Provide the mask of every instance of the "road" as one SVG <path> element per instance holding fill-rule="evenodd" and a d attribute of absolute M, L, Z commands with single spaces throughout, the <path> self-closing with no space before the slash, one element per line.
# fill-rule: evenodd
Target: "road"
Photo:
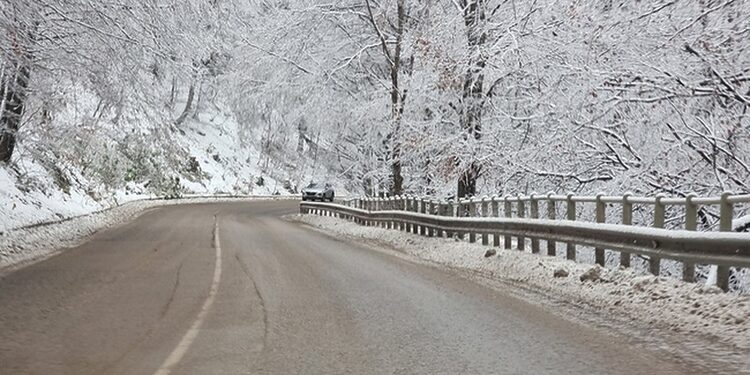
<path fill-rule="evenodd" d="M 299 224 L 281 220 L 283 214 L 297 212 L 297 201 L 175 205 L 149 211 L 130 223 L 96 234 L 87 243 L 12 273 L 0 280 L 0 372 L 6 374 L 499 374 L 685 374 L 693 371 L 667 358 L 627 344 L 620 338 L 564 319 L 537 306 L 480 285 L 458 275 L 353 243 L 343 242 Z"/>

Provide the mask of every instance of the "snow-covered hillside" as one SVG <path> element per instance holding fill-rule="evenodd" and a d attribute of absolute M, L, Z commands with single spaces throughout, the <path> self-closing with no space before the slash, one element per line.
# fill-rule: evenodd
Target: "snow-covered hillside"
<path fill-rule="evenodd" d="M 131 156 L 112 161 L 116 154 L 96 157 L 95 146 L 83 147 L 84 153 L 77 158 L 64 157 L 56 160 L 46 159 L 45 154 L 28 151 L 21 142 L 17 156 L 9 166 L 0 168 L 0 233 L 20 227 L 82 215 L 138 199 L 189 195 L 193 194 L 206 195 L 224 194 L 243 195 L 285 195 L 296 194 L 300 186 L 313 178 L 313 169 L 298 171 L 282 161 L 263 159 L 259 150 L 252 142 L 244 142 L 236 121 L 230 115 L 213 112 L 199 115 L 167 134 L 169 150 L 164 149 L 159 157 L 148 157 L 149 167 L 139 166 L 140 161 Z M 91 171 L 101 169 L 111 173 L 110 178 L 103 178 L 101 173 Z M 325 178 L 328 172 L 319 170 L 316 177 Z M 49 154 L 63 154 L 60 149 Z M 78 138 L 76 142 L 86 141 Z"/>

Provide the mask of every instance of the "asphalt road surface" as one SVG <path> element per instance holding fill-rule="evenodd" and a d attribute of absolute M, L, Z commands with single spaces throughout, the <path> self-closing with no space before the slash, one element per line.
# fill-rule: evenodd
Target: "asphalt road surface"
<path fill-rule="evenodd" d="M 688 374 L 691 369 L 664 357 L 627 344 L 621 338 L 565 320 L 541 308 L 450 273 L 352 243 L 339 241 L 299 224 L 284 221 L 279 216 L 297 211 L 297 201 L 182 205 L 151 210 L 126 225 L 98 233 L 85 244 L 5 276 L 0 282 L 0 374 L 493 374 Z"/>

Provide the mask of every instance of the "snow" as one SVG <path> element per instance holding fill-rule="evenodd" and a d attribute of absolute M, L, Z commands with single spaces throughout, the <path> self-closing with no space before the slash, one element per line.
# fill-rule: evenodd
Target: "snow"
<path fill-rule="evenodd" d="M 33 176 L 35 180 L 32 186 L 24 186 L 25 182 L 11 175 L 7 168 L 0 168 L 0 232 L 4 232 L 17 227 L 35 224 L 41 222 L 86 214 L 103 208 L 102 203 L 96 202 L 92 197 L 88 196 L 79 189 L 71 189 L 67 194 L 59 188 L 55 188 L 50 176 L 37 164 L 23 160 L 20 167 L 23 171 L 22 176 Z"/>
<path fill-rule="evenodd" d="M 720 292 L 716 287 L 683 282 L 669 277 L 648 275 L 631 269 L 602 268 L 600 282 L 581 282 L 579 277 L 596 266 L 582 264 L 556 257 L 543 256 L 517 251 L 499 250 L 496 257 L 484 258 L 487 246 L 451 239 L 423 237 L 393 230 L 361 226 L 341 219 L 311 215 L 293 215 L 291 219 L 300 221 L 350 240 L 387 245 L 416 258 L 451 268 L 464 270 L 502 283 L 499 287 L 507 291 L 508 284 L 542 295 L 544 300 L 554 300 L 571 306 L 585 306 L 607 317 L 643 327 L 663 329 L 677 335 L 699 341 L 699 347 L 708 342 L 728 349 L 740 356 L 750 353 L 750 296 Z M 563 269 L 570 273 L 568 277 L 554 278 L 553 273 L 559 269 Z M 750 362 L 746 362 L 744 370 L 750 372 Z"/>
<path fill-rule="evenodd" d="M 325 165 L 315 170 L 299 171 L 276 160 L 269 161 L 259 150 L 256 134 L 242 134 L 242 128 L 236 119 L 218 107 L 202 111 L 200 115 L 189 119 L 177 130 L 154 134 L 146 132 L 150 120 L 146 118 L 117 125 L 102 120 L 93 131 L 92 140 L 84 139 L 90 145 L 63 157 L 40 153 L 31 133 L 19 143 L 12 164 L 0 166 L 0 233 L 33 225 L 85 215 L 133 201 L 164 196 L 167 192 L 154 190 L 153 179 L 179 177 L 181 196 L 200 195 L 293 195 L 295 191 L 286 190 L 284 181 L 289 181 L 294 186 L 304 183 L 313 175 L 325 172 Z M 110 162 L 123 153 L 114 151 L 119 146 L 94 144 L 97 140 L 113 136 L 120 143 L 130 142 L 134 144 L 142 141 L 119 139 L 137 131 L 146 133 L 153 145 L 145 147 L 147 152 L 170 154 L 168 160 L 152 158 L 156 169 L 153 174 L 139 176 L 132 182 L 127 176 L 127 169 L 138 162 L 131 159 L 119 159 L 118 163 Z M 85 108 L 68 108 L 55 119 L 62 123 L 76 123 L 81 117 L 80 112 L 93 112 L 97 101 L 87 96 L 87 91 L 81 89 L 74 104 Z M 170 160 L 181 162 L 194 157 L 197 172 L 189 173 L 166 161 Z M 121 168 L 111 171 L 112 181 L 102 181 L 100 171 Z M 160 142 L 166 142 L 172 150 L 154 150 L 148 147 L 159 147 Z M 341 186 L 337 186 L 337 195 L 347 193 Z M 35 148 L 28 149 L 25 144 L 32 144 Z M 45 148 L 55 148 L 61 145 L 52 145 Z"/>
<path fill-rule="evenodd" d="M 256 194 L 267 195 L 277 193 L 287 195 L 291 193 L 283 189 L 283 183 L 264 173 L 258 165 L 261 158 L 260 152 L 254 147 L 242 143 L 239 128 L 234 120 L 221 114 L 214 113 L 201 116 L 197 119 L 192 119 L 185 124 L 185 136 L 179 139 L 183 145 L 200 164 L 200 169 L 206 174 L 205 178 L 197 181 L 183 180 L 182 185 L 190 192 L 202 194 L 231 193 Z M 261 186 L 257 184 L 259 177 L 263 177 L 264 182 Z"/>
<path fill-rule="evenodd" d="M 744 215 L 746 216 L 739 217 L 734 219 L 732 223 L 732 227 L 734 231 L 742 232 L 746 232 L 750 231 L 750 215 Z"/>

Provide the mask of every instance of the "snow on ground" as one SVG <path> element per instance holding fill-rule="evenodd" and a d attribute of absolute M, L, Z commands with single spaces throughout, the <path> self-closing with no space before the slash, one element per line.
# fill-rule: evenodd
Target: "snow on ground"
<path fill-rule="evenodd" d="M 191 155 L 199 163 L 201 171 L 205 174 L 204 178 L 196 181 L 185 180 L 181 181 L 184 188 L 193 193 L 215 194 L 220 193 L 232 193 L 262 195 L 277 194 L 287 195 L 291 193 L 285 190 L 282 181 L 278 181 L 263 171 L 259 164 L 262 159 L 260 152 L 253 145 L 243 144 L 239 129 L 234 119 L 218 113 L 210 113 L 188 121 L 185 125 L 185 135 L 178 140 L 185 149 L 189 150 Z M 277 171 L 279 176 L 284 171 Z"/>
<path fill-rule="evenodd" d="M 106 208 L 114 202 L 107 200 L 97 201 L 80 186 L 71 186 L 67 192 L 56 186 L 48 172 L 38 164 L 22 158 L 19 162 L 20 177 L 13 176 L 7 168 L 0 168 L 0 233 L 6 232 L 15 228 L 83 215 Z M 147 197 L 147 195 L 140 194 L 130 195 L 123 191 L 118 194 L 120 202 Z"/>
<path fill-rule="evenodd" d="M 119 205 L 131 201 L 165 195 L 169 192 L 154 192 L 151 176 L 140 176 L 138 182 L 130 181 L 126 176 L 118 176 L 109 185 L 96 179 L 91 170 L 111 168 L 108 164 L 83 166 L 77 158 L 55 158 L 26 150 L 23 143 L 19 143 L 12 165 L 0 166 L 0 233 L 36 224 L 84 215 Z M 177 146 L 168 152 L 175 152 L 174 159 L 186 163 L 190 161 L 195 167 L 195 171 L 174 170 L 175 165 L 156 165 L 158 173 L 164 178 L 179 176 L 179 188 L 182 196 L 193 194 L 209 195 L 222 194 L 251 195 L 293 195 L 295 190 L 285 189 L 285 181 L 295 187 L 311 178 L 308 174 L 324 174 L 325 166 L 302 173 L 279 162 L 270 161 L 260 153 L 257 137 L 245 135 L 244 140 L 236 119 L 218 109 L 213 109 L 186 121 L 178 131 L 171 131 L 167 134 L 170 143 Z M 117 153 L 111 150 L 103 152 L 105 156 L 111 157 Z M 117 127 L 111 124 L 102 123 L 99 128 Z M 337 189 L 338 194 L 346 193 L 341 189 Z M 163 164 L 163 159 L 153 158 Z M 76 118 L 73 113 L 66 117 Z M 185 150 L 181 154 L 175 150 Z"/>
<path fill-rule="evenodd" d="M 394 230 L 362 226 L 340 219 L 310 215 L 296 215 L 289 217 L 349 239 L 371 241 L 389 246 L 421 259 L 451 267 L 470 271 L 492 279 L 512 284 L 573 306 L 585 306 L 601 312 L 608 317 L 618 317 L 643 329 L 663 329 L 695 340 L 718 343 L 732 355 L 746 358 L 750 350 L 750 296 L 725 293 L 715 287 L 683 282 L 672 278 L 638 273 L 632 269 L 608 269 L 558 258 L 496 248 L 450 239 L 423 237 Z M 585 273 L 599 273 L 597 281 L 580 281 Z M 497 249 L 497 255 L 484 258 L 487 249 Z M 567 277 L 554 277 L 554 272 L 568 272 Z M 745 370 L 750 372 L 750 361 L 746 361 Z"/>
<path fill-rule="evenodd" d="M 733 220 L 732 225 L 733 230 L 739 232 L 750 232 L 750 215 L 747 215 L 740 217 Z"/>
<path fill-rule="evenodd" d="M 224 197 L 200 197 L 170 200 L 142 200 L 132 201 L 113 208 L 107 209 L 61 221 L 8 231 L 0 235 L 0 271 L 7 270 L 49 257 L 66 248 L 72 247 L 81 243 L 91 235 L 99 231 L 131 220 L 150 208 L 178 204 L 224 201 L 245 201 L 249 199 L 268 199 L 268 197 L 256 197 L 232 198 Z"/>

